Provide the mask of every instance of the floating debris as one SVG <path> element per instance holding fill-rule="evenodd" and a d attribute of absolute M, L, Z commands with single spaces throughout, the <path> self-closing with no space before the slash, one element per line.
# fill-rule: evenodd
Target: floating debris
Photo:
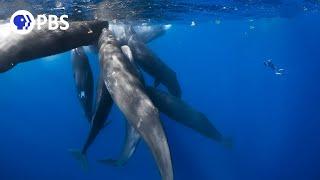
<path fill-rule="evenodd" d="M 195 21 L 192 21 L 191 24 L 192 28 L 194 26 L 196 26 L 196 25 Z"/>
<path fill-rule="evenodd" d="M 220 23 L 221 25 L 221 20 L 217 19 L 215 20 L 215 24 L 219 25 Z"/>

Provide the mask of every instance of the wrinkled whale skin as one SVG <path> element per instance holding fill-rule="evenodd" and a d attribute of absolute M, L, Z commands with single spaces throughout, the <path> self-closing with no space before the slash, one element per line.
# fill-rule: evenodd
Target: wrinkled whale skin
<path fill-rule="evenodd" d="M 102 29 L 109 26 L 107 21 L 79 21 L 77 22 L 70 22 L 70 27 L 66 30 L 49 30 L 45 27 L 39 30 L 35 27 L 30 33 L 23 35 L 17 34 L 12 32 L 7 35 L 1 36 L 0 34 L 0 72 L 4 72 L 10 69 L 17 64 L 39 58 L 57 54 L 68 51 L 81 46 L 86 46 L 92 44 L 98 40 L 100 34 Z"/>
<path fill-rule="evenodd" d="M 143 85 L 139 79 L 139 73 L 125 56 L 121 50 L 111 31 L 104 29 L 99 41 L 99 59 L 103 67 L 104 79 L 105 83 L 110 94 L 115 103 L 123 113 L 128 121 L 139 133 L 149 147 L 156 161 L 163 180 L 173 180 L 173 172 L 170 151 L 168 145 L 166 136 L 161 124 L 158 111 L 154 106 L 146 94 Z"/>

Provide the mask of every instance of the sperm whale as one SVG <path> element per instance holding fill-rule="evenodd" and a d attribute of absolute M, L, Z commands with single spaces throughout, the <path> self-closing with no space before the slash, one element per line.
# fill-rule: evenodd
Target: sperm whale
<path fill-rule="evenodd" d="M 39 30 L 36 28 L 31 32 L 27 34 L 23 35 L 17 34 L 10 32 L 10 28 L 6 29 L 7 33 L 0 33 L 0 73 L 8 71 L 12 68 L 17 64 L 35 59 L 60 53 L 68 51 L 81 46 L 86 46 L 91 44 L 98 40 L 100 34 L 102 29 L 109 26 L 107 21 L 77 21 L 69 23 L 70 27 L 66 30 L 62 30 L 58 29 L 53 31 L 48 30 L 47 27 Z M 8 24 L 4 24 L 6 25 L 1 26 L 8 26 Z"/>
<path fill-rule="evenodd" d="M 143 85 L 139 79 L 139 74 L 122 52 L 113 35 L 110 30 L 104 29 L 100 38 L 99 43 L 100 63 L 102 64 L 103 70 L 104 81 L 111 96 L 115 103 L 123 113 L 128 121 L 141 136 L 149 147 L 156 161 L 163 180 L 173 180 L 173 172 L 170 152 L 166 136 L 161 124 L 158 111 L 154 106 L 146 94 Z"/>
<path fill-rule="evenodd" d="M 77 92 L 77 96 L 82 107 L 89 122 L 91 122 L 92 113 L 93 95 L 93 85 L 94 87 L 93 79 L 93 75 L 89 62 L 88 58 L 84 51 L 83 47 L 79 47 L 73 50 L 72 51 L 72 62 L 73 74 L 75 82 Z"/>
<path fill-rule="evenodd" d="M 159 83 L 161 83 L 165 85 L 168 89 L 171 94 L 177 97 L 181 97 L 182 91 L 181 93 L 181 88 L 178 81 L 176 73 L 168 66 L 158 57 L 141 41 L 134 31 L 132 27 L 131 27 L 127 29 L 127 30 L 130 35 L 128 41 L 128 45 L 131 49 L 133 53 L 133 57 L 137 63 L 138 64 L 142 67 L 142 69 L 154 77 L 155 77 L 155 86 L 159 85 Z"/>

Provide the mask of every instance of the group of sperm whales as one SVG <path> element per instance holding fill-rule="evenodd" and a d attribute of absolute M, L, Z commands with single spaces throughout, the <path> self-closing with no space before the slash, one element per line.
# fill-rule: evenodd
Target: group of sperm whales
<path fill-rule="evenodd" d="M 39 30 L 35 29 L 27 35 L 10 34 L 10 36 L 0 36 L 0 72 L 8 71 L 16 65 L 31 60 L 72 50 L 72 64 L 77 96 L 90 126 L 90 130 L 86 140 L 81 150 L 71 149 L 72 154 L 84 167 L 88 166 L 86 154 L 90 146 L 101 131 L 109 122 L 108 115 L 114 103 L 120 109 L 126 120 L 126 137 L 122 151 L 118 158 L 103 159 L 99 161 L 106 164 L 122 166 L 130 159 L 141 139 L 147 144 L 157 164 L 160 174 L 164 180 L 172 180 L 174 176 L 169 145 L 159 114 L 162 113 L 181 124 L 199 133 L 204 136 L 230 147 L 232 142 L 223 136 L 212 124 L 204 114 L 196 110 L 181 99 L 182 93 L 176 73 L 148 48 L 147 43 L 163 35 L 166 30 L 165 26 L 134 26 L 122 23 L 109 23 L 105 21 L 79 21 L 70 23 L 70 28 L 65 31 L 49 31 L 45 29 Z M 93 75 L 87 55 L 83 47 L 92 45 L 99 54 L 99 64 L 100 70 L 97 82 L 96 93 L 93 89 L 94 83 Z M 151 86 L 145 83 L 142 70 L 155 78 L 155 83 Z M 167 88 L 168 92 L 156 88 L 161 83 Z"/>

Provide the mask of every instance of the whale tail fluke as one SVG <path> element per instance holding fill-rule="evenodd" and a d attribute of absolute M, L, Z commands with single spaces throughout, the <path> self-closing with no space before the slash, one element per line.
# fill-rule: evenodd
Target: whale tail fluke
<path fill-rule="evenodd" d="M 227 137 L 223 139 L 222 142 L 223 146 L 229 149 L 232 149 L 233 147 L 233 139 L 231 137 Z"/>
<path fill-rule="evenodd" d="M 101 159 L 103 160 L 98 160 L 99 163 L 106 165 L 116 166 L 119 167 L 123 165 L 122 163 L 117 160 L 111 159 Z"/>
<path fill-rule="evenodd" d="M 81 166 L 84 170 L 87 170 L 88 168 L 88 161 L 86 155 L 81 152 L 80 150 L 74 149 L 70 149 L 69 151 L 73 156 L 76 160 L 80 162 Z"/>

